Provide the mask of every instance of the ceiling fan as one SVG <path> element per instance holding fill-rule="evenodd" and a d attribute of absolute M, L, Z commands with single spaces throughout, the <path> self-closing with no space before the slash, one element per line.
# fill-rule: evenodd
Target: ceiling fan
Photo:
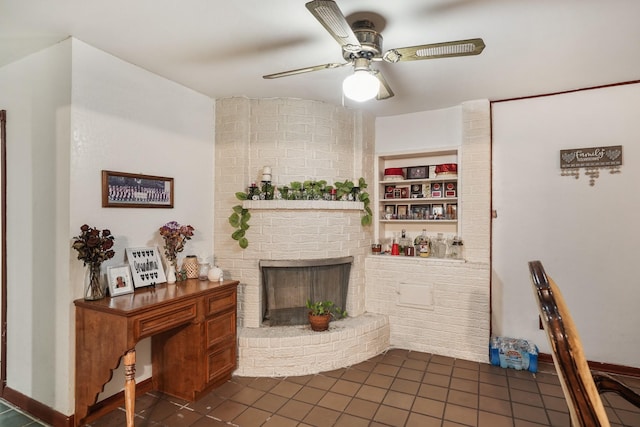
<path fill-rule="evenodd" d="M 357 101 L 365 101 L 374 97 L 381 101 L 395 95 L 379 70 L 371 68 L 372 62 L 384 61 L 389 63 L 418 60 L 461 56 L 478 55 L 483 51 L 485 44 L 481 38 L 420 45 L 409 47 L 390 49 L 383 53 L 382 48 L 382 35 L 376 31 L 373 21 L 366 19 L 357 20 L 350 26 L 336 3 L 331 0 L 314 0 L 305 4 L 307 8 L 341 46 L 343 59 L 347 62 L 339 63 L 330 63 L 286 71 L 262 76 L 266 79 L 272 79 L 320 70 L 337 68 L 348 65 L 352 65 L 355 73 L 346 78 L 343 84 L 343 91 L 346 96 Z"/>

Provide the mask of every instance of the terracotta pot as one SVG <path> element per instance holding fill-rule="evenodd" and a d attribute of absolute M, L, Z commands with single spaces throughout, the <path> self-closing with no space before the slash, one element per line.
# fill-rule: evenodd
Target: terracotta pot
<path fill-rule="evenodd" d="M 309 312 L 308 316 L 312 331 L 324 331 L 328 329 L 331 318 L 331 314 L 321 315 L 313 315 Z"/>

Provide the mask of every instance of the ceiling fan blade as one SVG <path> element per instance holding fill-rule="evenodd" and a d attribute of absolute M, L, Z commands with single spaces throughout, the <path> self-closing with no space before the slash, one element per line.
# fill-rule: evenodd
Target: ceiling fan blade
<path fill-rule="evenodd" d="M 372 70 L 372 74 L 379 80 L 380 84 L 378 95 L 376 97 L 377 100 L 383 100 L 394 96 L 394 92 L 393 92 L 382 74 L 379 70 Z"/>
<path fill-rule="evenodd" d="M 346 65 L 350 65 L 350 61 L 345 63 L 330 63 L 314 66 L 297 69 L 276 73 L 262 76 L 265 79 L 272 79 L 289 76 L 310 72 L 326 69 L 332 69 L 341 67 Z"/>
<path fill-rule="evenodd" d="M 453 57 L 461 56 L 478 55 L 483 51 L 485 44 L 481 38 L 472 39 L 421 45 L 410 47 L 391 49 L 384 53 L 383 59 L 388 62 L 394 63 L 400 61 L 407 61 Z"/>
<path fill-rule="evenodd" d="M 351 52 L 357 52 L 361 50 L 361 46 L 353 31 L 339 8 L 335 2 L 331 0 L 315 0 L 306 3 L 306 7 L 313 15 L 324 27 L 345 50 Z"/>

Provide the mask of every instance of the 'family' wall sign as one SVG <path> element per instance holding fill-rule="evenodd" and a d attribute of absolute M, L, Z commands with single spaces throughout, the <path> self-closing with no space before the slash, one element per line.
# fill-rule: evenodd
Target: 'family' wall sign
<path fill-rule="evenodd" d="M 609 168 L 611 174 L 620 173 L 620 167 L 622 164 L 623 154 L 622 145 L 617 146 L 595 147 L 588 148 L 568 149 L 560 151 L 560 165 L 562 172 L 562 176 L 572 176 L 579 179 L 579 168 L 585 168 L 585 175 L 590 176 L 590 186 L 595 185 L 595 179 L 599 177 L 599 172 L 601 168 Z"/>

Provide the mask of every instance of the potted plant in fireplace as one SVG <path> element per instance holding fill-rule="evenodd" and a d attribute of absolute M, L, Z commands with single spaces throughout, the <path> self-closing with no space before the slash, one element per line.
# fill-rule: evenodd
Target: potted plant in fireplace
<path fill-rule="evenodd" d="M 309 298 L 306 303 L 306 305 L 309 310 L 308 317 L 312 330 L 317 331 L 324 331 L 328 329 L 330 320 L 333 318 L 337 318 L 339 319 L 347 316 L 347 312 L 338 307 L 331 301 L 322 301 L 312 302 Z"/>

